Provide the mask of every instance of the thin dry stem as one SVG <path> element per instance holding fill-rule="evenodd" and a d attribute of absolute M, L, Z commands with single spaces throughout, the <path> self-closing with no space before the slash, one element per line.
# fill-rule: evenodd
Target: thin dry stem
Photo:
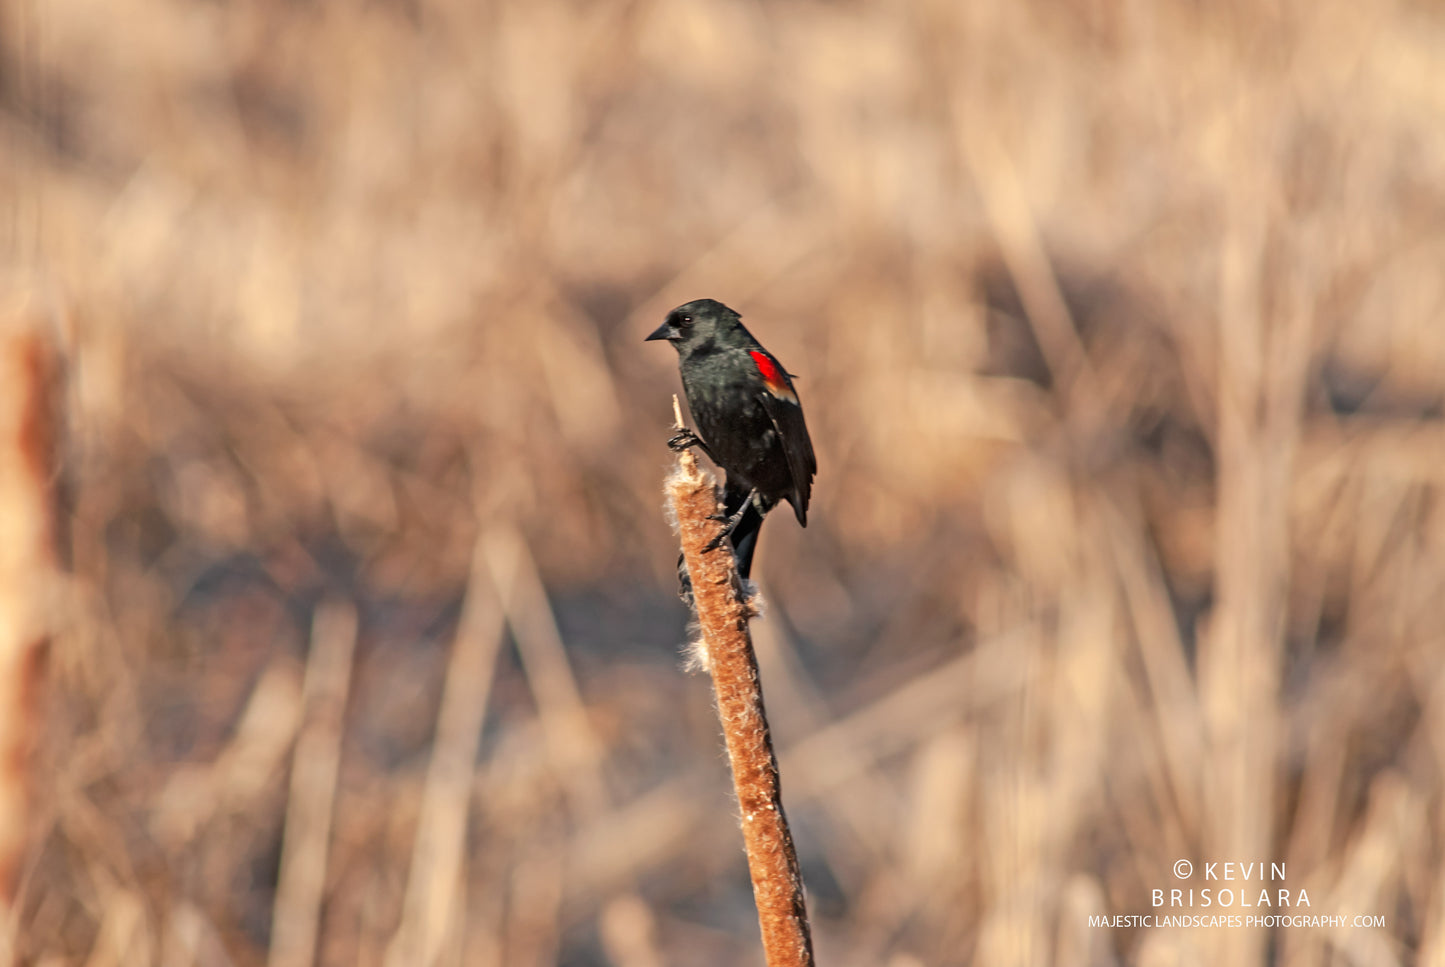
<path fill-rule="evenodd" d="M 485 534 L 478 537 L 474 552 L 470 584 L 448 667 L 414 845 L 401 922 L 386 952 L 387 967 L 436 964 L 450 921 L 458 909 L 456 894 L 465 850 L 465 838 L 475 759 L 503 628 L 503 613 L 488 579 Z"/>
<path fill-rule="evenodd" d="M 732 554 L 726 544 L 704 550 L 721 532 L 721 523 L 709 518 L 719 511 L 714 479 L 700 470 L 690 452 L 682 452 L 666 487 L 678 523 L 682 548 L 692 585 L 699 626 L 706 647 L 710 672 L 741 813 L 741 821 L 766 960 L 769 967 L 795 967 L 814 963 L 801 874 L 781 800 L 780 779 L 763 704 L 760 677 L 748 629 L 749 609 L 743 597 Z"/>
<path fill-rule="evenodd" d="M 281 867 L 274 911 L 270 967 L 304 967 L 313 963 L 320 927 L 332 818 L 357 628 L 356 608 L 345 602 L 325 602 L 314 617 L 311 650 L 305 678 L 305 722 L 298 740 L 293 768 Z"/>
<path fill-rule="evenodd" d="M 517 646 L 528 681 L 537 702 L 541 724 L 557 772 L 572 803 L 581 815 L 595 815 L 608 807 L 608 797 L 603 776 L 604 754 L 589 722 L 585 706 L 548 598 L 530 551 L 514 529 L 499 526 L 485 548 L 498 599 Z"/>

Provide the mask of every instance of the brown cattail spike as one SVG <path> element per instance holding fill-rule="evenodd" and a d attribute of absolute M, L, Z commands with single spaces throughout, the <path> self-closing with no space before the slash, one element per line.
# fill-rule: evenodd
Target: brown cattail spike
<path fill-rule="evenodd" d="M 56 471 L 56 358 L 42 326 L 26 313 L 0 315 L 0 914 L 11 906 L 27 845 L 31 796 L 30 755 L 39 731 L 38 710 L 49 621 L 47 606 L 58 571 L 53 487 Z"/>
<path fill-rule="evenodd" d="M 769 967 L 801 967 L 814 963 L 802 881 L 794 846 L 781 801 L 779 773 L 764 710 L 759 672 L 747 625 L 751 613 L 745 601 L 730 548 L 725 541 L 711 550 L 704 550 L 721 533 L 722 523 L 710 518 L 720 511 L 714 478 L 699 469 L 691 452 L 683 452 L 665 487 L 678 523 L 682 549 L 692 584 L 698 622 L 706 651 L 741 815 L 741 821 L 766 960 Z"/>

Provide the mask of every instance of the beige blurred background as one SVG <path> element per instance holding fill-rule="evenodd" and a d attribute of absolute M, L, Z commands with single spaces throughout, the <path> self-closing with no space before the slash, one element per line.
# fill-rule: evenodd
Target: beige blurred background
<path fill-rule="evenodd" d="M 0 8 L 0 244 L 6 298 L 49 320 L 68 359 L 64 550 L 71 572 L 53 641 L 14 963 L 72 965 L 377 965 L 741 965 L 761 962 L 748 882 L 706 680 L 681 671 L 686 614 L 674 597 L 675 545 L 660 508 L 676 357 L 641 339 L 673 304 L 707 295 L 730 303 L 798 379 L 821 466 L 807 530 L 782 514 L 764 529 L 757 566 L 768 614 L 754 628 L 822 965 L 1445 964 L 1445 324 L 1445 6 L 1427 2 L 1161 3 L 477 0 L 12 0 Z M 1206 863 L 1278 862 L 1303 910 L 1153 907 L 1153 889 L 1207 888 Z M 1340 914 L 1345 927 L 1090 927 L 1090 914 Z"/>

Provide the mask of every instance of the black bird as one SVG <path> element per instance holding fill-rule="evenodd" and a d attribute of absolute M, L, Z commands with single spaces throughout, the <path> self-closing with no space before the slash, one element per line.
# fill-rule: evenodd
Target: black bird
<path fill-rule="evenodd" d="M 676 307 L 646 340 L 668 340 L 678 352 L 683 389 L 700 436 L 684 430 L 668 442 L 676 450 L 698 445 L 726 474 L 724 501 L 730 534 L 741 577 L 748 578 L 760 527 L 766 514 L 783 499 L 791 504 L 800 525 L 805 527 L 812 480 L 818 468 L 801 405 L 787 370 L 743 326 L 738 312 L 715 300 L 701 299 Z"/>

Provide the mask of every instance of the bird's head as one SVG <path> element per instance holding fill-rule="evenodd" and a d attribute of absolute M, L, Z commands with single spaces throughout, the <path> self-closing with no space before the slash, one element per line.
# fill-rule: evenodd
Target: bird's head
<path fill-rule="evenodd" d="M 714 299 L 700 299 L 681 305 L 669 312 L 663 324 L 646 337 L 645 341 L 668 340 L 679 352 L 712 341 L 739 325 L 740 314 Z"/>

